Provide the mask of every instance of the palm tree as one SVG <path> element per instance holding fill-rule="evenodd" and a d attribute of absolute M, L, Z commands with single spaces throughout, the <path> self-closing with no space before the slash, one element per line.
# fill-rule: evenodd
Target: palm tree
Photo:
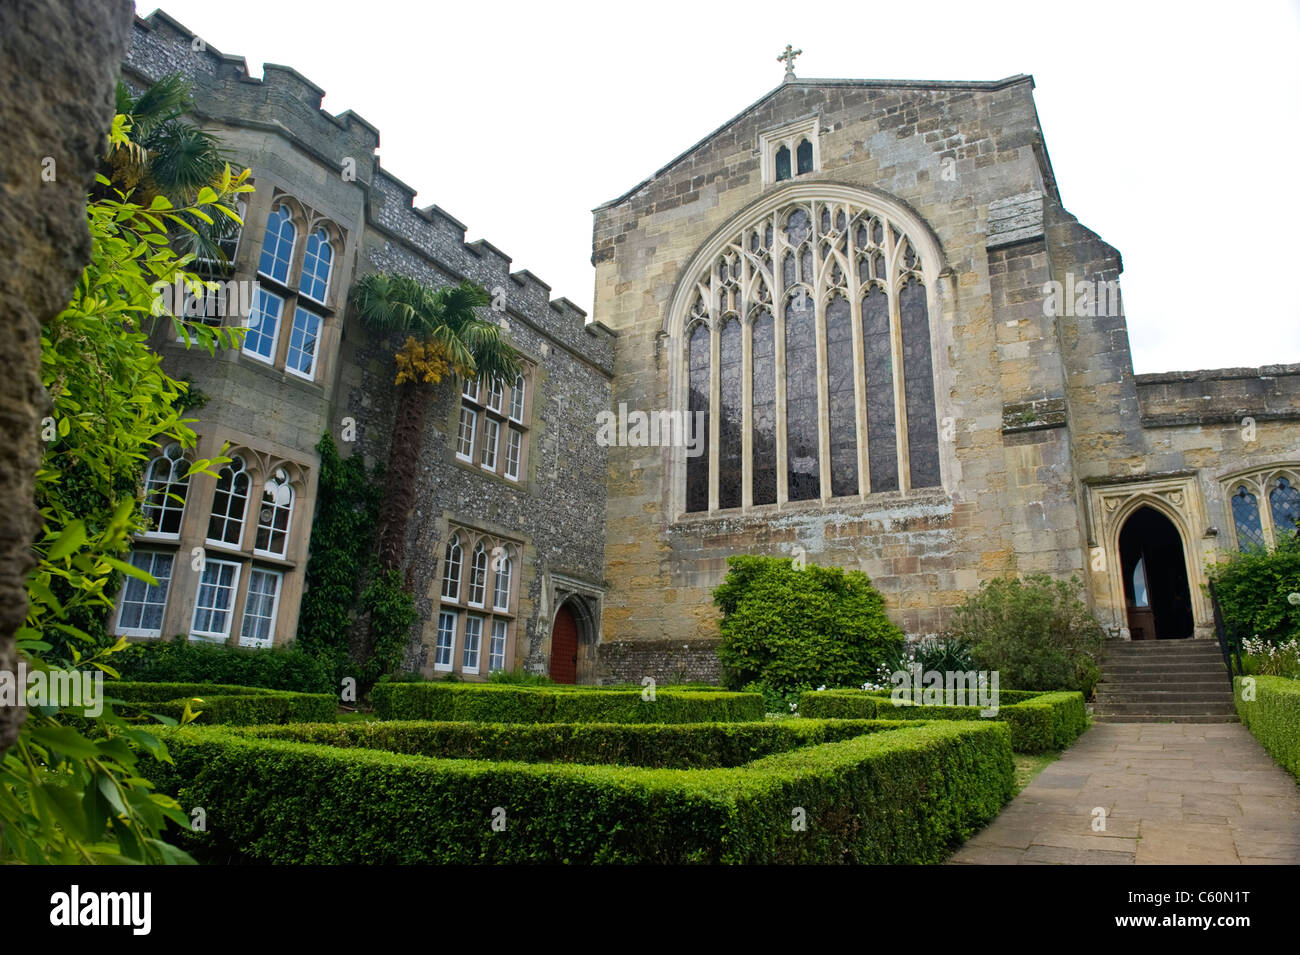
<path fill-rule="evenodd" d="M 168 74 L 135 97 L 120 80 L 116 88 L 116 112 L 130 119 L 129 145 L 113 150 L 105 159 L 101 171 L 111 182 L 111 187 L 97 187 L 104 197 L 113 197 L 112 191 L 133 192 L 133 200 L 148 207 L 154 196 L 163 195 L 176 206 L 192 205 L 202 188 L 212 187 L 220 180 L 228 161 L 217 137 L 192 125 L 181 118 L 194 107 L 189 84 L 181 74 Z M 228 266 L 220 240 L 233 236 L 240 225 L 231 218 L 219 215 L 211 222 L 188 218 L 195 231 L 181 230 L 173 237 L 172 246 L 182 254 L 192 251 L 200 258 Z"/>
<path fill-rule="evenodd" d="M 408 336 L 396 355 L 398 398 L 386 472 L 387 492 L 381 506 L 379 522 L 380 560 L 384 571 L 400 569 L 404 561 L 407 521 L 414 505 L 418 464 L 428 412 L 437 386 L 449 373 L 465 379 L 512 380 L 521 369 L 520 355 L 506 340 L 497 324 L 480 318 L 474 310 L 490 303 L 489 293 L 472 281 L 434 289 L 409 277 L 377 273 L 363 276 L 353 288 L 353 299 L 363 326 L 384 339 L 399 333 Z"/>

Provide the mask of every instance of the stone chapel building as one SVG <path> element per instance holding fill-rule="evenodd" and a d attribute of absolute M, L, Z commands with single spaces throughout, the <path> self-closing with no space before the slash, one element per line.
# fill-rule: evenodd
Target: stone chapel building
<path fill-rule="evenodd" d="M 528 359 L 528 372 L 513 384 L 456 383 L 441 392 L 425 440 L 419 501 L 408 532 L 409 576 L 422 614 L 406 663 L 430 675 L 523 668 L 578 682 L 716 677 L 716 612 L 710 596 L 732 553 L 782 554 L 864 570 L 884 594 L 891 617 L 912 636 L 942 631 L 951 608 L 990 577 L 1010 572 L 1079 576 L 1100 621 L 1118 638 L 1208 638 L 1213 627 L 1205 569 L 1222 552 L 1271 543 L 1300 518 L 1300 364 L 1134 376 L 1119 292 L 1120 254 L 1063 207 L 1025 74 L 989 83 L 798 79 L 789 69 L 784 82 L 594 215 L 595 321 L 486 242 L 464 243 L 465 226 L 439 207 L 413 208 L 414 191 L 378 163 L 379 132 L 351 111 L 335 116 L 320 109 L 323 92 L 290 68 L 266 64 L 262 80 L 161 12 L 137 20 L 123 77 L 136 88 L 178 70 L 194 83 L 194 121 L 216 133 L 256 184 L 234 252 L 234 278 L 256 282 L 257 325 L 240 352 L 208 356 L 159 337 L 170 373 L 189 375 L 211 399 L 199 414 L 199 457 L 230 443 L 237 460 L 220 475 L 176 487 L 173 449 L 163 449 L 147 473 L 150 487 L 179 489 L 185 505 L 160 506 L 131 558 L 158 576 L 160 587 L 126 586 L 116 619 L 119 633 L 270 645 L 295 636 L 318 472 L 315 445 L 326 431 L 369 462 L 385 460 L 394 401 L 390 344 L 368 337 L 346 300 L 357 275 L 394 270 L 437 283 L 475 279 L 505 304 L 496 317 Z M 694 445 L 598 441 L 598 417 L 608 413 L 685 413 L 702 424 Z M 208 560 L 195 572 L 187 555 L 201 545 Z"/>

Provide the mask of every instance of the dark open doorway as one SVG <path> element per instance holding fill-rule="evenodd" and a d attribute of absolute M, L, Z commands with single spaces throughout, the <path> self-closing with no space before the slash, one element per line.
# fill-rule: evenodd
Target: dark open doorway
<path fill-rule="evenodd" d="M 1119 544 L 1129 627 L 1133 639 L 1166 639 L 1192 637 L 1194 630 L 1194 620 L 1182 539 L 1175 525 L 1165 516 L 1151 507 L 1141 507 L 1130 516 L 1121 530 Z"/>

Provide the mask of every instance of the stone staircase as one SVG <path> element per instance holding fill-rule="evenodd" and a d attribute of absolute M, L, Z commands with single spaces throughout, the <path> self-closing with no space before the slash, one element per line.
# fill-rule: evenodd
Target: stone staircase
<path fill-rule="evenodd" d="M 1127 723 L 1219 723 L 1238 722 L 1225 667 L 1216 640 L 1109 641 L 1102 660 L 1102 681 L 1097 687 L 1093 715 L 1100 722 Z"/>

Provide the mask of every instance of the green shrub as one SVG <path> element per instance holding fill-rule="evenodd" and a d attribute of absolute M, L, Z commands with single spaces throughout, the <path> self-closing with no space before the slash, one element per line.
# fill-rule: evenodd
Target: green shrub
<path fill-rule="evenodd" d="M 1068 582 L 1040 574 L 1022 578 L 1007 577 L 990 580 L 955 610 L 949 637 L 969 644 L 977 669 L 1000 671 L 1000 682 L 1010 688 L 1053 690 L 1080 690 L 1088 699 L 1101 676 L 1098 661 L 1106 635 L 1084 602 L 1077 595 L 1082 585 L 1074 576 Z"/>
<path fill-rule="evenodd" d="M 1234 677 L 1234 699 L 1239 718 L 1261 744 L 1280 765 L 1300 780 L 1300 681 L 1274 676 Z M 1253 679 L 1255 683 L 1255 698 L 1252 702 L 1243 699 L 1243 679 Z"/>
<path fill-rule="evenodd" d="M 909 700 L 896 706 L 887 691 L 829 690 L 803 693 L 798 709 L 803 718 L 854 720 L 987 720 L 1007 723 L 1010 728 L 1012 746 L 1016 752 L 1035 753 L 1064 748 L 1072 743 L 1087 726 L 1086 705 L 1081 693 L 1070 691 L 1037 692 L 1033 691 L 998 691 L 999 707 L 996 716 L 983 717 L 980 706 L 918 705 Z"/>
<path fill-rule="evenodd" d="M 164 792 L 175 794 L 183 807 L 206 807 L 208 830 L 186 836 L 186 845 L 205 862 L 320 863 L 925 863 L 942 861 L 954 846 L 996 815 L 1013 791 L 1013 762 L 1007 729 L 997 723 L 937 722 L 915 724 L 763 757 L 741 767 L 691 770 L 437 759 L 378 751 L 253 738 L 220 728 L 187 727 L 160 730 L 175 763 L 152 762 L 145 770 Z"/>
<path fill-rule="evenodd" d="M 172 640 L 134 643 L 114 658 L 114 664 L 125 681 L 235 684 L 242 686 L 331 694 L 337 691 L 329 666 L 319 658 L 291 644 L 267 649 L 255 649 L 192 641 L 181 635 Z"/>
<path fill-rule="evenodd" d="M 261 726 L 239 731 L 243 735 L 386 751 L 437 758 L 532 762 L 555 762 L 691 769 L 739 766 L 766 755 L 809 745 L 835 741 L 899 726 L 900 722 L 879 721 L 801 720 L 775 722 L 654 724 L 566 723 L 525 725 L 490 723 L 407 721 Z"/>
<path fill-rule="evenodd" d="M 378 683 L 371 692 L 375 715 L 381 719 L 531 723 L 584 722 L 649 723 L 724 722 L 761 720 L 765 712 L 760 695 L 724 692 L 657 690 L 654 700 L 645 700 L 641 690 L 615 690 L 602 688 L 559 686 L 540 687 L 466 683 Z"/>
<path fill-rule="evenodd" d="M 488 678 L 488 683 L 501 684 L 535 686 L 556 685 L 549 675 L 532 673 L 522 670 L 496 670 L 489 673 Z"/>
<path fill-rule="evenodd" d="M 195 723 L 245 725 L 296 722 L 333 722 L 337 717 L 337 698 L 328 694 L 310 694 L 243 686 L 190 683 L 140 683 L 124 681 L 105 683 L 105 696 L 127 702 L 118 708 L 122 713 L 134 709 L 139 712 L 180 719 L 188 702 L 192 711 L 198 714 Z M 202 703 L 192 702 L 195 698 L 202 699 Z"/>
<path fill-rule="evenodd" d="M 1225 624 L 1238 640 L 1257 636 L 1269 643 L 1281 643 L 1292 637 L 1300 637 L 1300 606 L 1288 602 L 1288 594 L 1300 591 L 1300 534 L 1285 534 L 1274 551 L 1255 549 L 1233 554 L 1225 560 L 1210 567 L 1208 574 L 1214 584 L 1215 592 Z"/>
<path fill-rule="evenodd" d="M 714 590 L 714 601 L 721 611 L 719 655 L 728 685 L 736 689 L 756 681 L 778 694 L 821 685 L 859 685 L 874 675 L 890 654 L 902 647 L 903 635 L 886 617 L 882 598 L 864 573 L 808 564 L 799 570 L 789 559 L 742 555 L 728 558 L 727 578 Z"/>

